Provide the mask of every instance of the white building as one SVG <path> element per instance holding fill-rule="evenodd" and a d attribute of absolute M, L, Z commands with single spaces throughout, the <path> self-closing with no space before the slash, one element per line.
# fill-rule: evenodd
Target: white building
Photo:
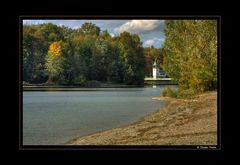
<path fill-rule="evenodd" d="M 153 64 L 153 79 L 156 79 L 158 77 L 159 73 L 159 67 L 157 65 L 156 60 Z"/>
<path fill-rule="evenodd" d="M 165 78 L 166 77 L 166 73 L 162 70 L 160 70 L 160 68 L 156 62 L 156 59 L 155 62 L 153 64 L 153 79 L 161 78 Z"/>

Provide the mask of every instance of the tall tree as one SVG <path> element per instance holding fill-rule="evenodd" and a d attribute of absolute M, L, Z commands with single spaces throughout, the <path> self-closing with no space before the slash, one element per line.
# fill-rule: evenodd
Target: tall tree
<path fill-rule="evenodd" d="M 165 33 L 166 37 L 163 48 L 165 52 L 164 61 L 164 67 L 170 77 L 174 78 L 179 84 L 179 89 L 180 93 L 186 91 L 191 91 L 191 93 L 196 93 L 217 88 L 217 20 L 168 20 L 164 23 L 166 23 L 166 28 Z"/>
<path fill-rule="evenodd" d="M 138 35 L 134 34 L 131 35 L 131 34 L 127 32 L 124 32 L 120 34 L 119 41 L 119 45 L 121 57 L 123 61 L 124 67 L 124 82 L 128 83 L 129 84 L 143 84 L 144 80 L 145 72 L 145 67 L 146 63 L 143 51 L 142 42 L 141 44 L 140 39 Z"/>
<path fill-rule="evenodd" d="M 49 83 L 59 83 L 60 78 L 62 73 L 63 73 L 64 69 L 63 70 L 64 61 L 64 57 L 62 56 L 62 52 L 61 43 L 59 42 L 53 42 L 49 47 L 48 55 L 46 57 L 46 69 L 49 75 Z"/>

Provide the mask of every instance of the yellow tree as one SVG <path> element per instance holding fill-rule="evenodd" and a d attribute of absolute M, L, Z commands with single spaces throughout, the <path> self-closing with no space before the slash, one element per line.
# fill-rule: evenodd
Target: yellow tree
<path fill-rule="evenodd" d="M 61 51 L 61 46 L 59 42 L 53 42 L 49 47 L 49 52 L 51 55 L 58 56 L 60 55 L 62 50 Z"/>
<path fill-rule="evenodd" d="M 168 75 L 178 82 L 179 86 L 179 96 L 191 95 L 195 93 L 198 93 L 209 90 L 213 90 L 217 88 L 217 20 L 169 20 L 165 21 L 165 25 L 166 23 L 165 36 L 166 36 L 163 48 L 165 52 L 164 57 L 164 69 L 167 71 Z"/>
<path fill-rule="evenodd" d="M 46 69 L 49 75 L 49 79 L 48 82 L 51 83 L 57 83 L 59 81 L 60 77 L 64 70 L 63 66 L 64 64 L 64 57 L 62 55 L 62 50 L 61 43 L 59 42 L 54 42 L 49 46 L 48 55 L 46 57 Z"/>

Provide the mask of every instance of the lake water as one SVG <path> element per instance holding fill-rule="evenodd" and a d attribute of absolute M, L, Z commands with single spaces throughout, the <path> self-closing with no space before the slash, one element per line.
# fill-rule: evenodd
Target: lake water
<path fill-rule="evenodd" d="M 82 91 L 77 90 L 69 91 L 39 91 L 23 92 L 23 145 L 62 145 L 74 138 L 113 128 L 124 126 L 137 121 L 148 114 L 157 110 L 165 105 L 165 102 L 150 99 L 155 96 L 159 96 L 161 91 L 164 89 L 164 86 L 159 86 L 155 88 L 150 87 L 140 88 L 105 88 L 93 89 Z"/>

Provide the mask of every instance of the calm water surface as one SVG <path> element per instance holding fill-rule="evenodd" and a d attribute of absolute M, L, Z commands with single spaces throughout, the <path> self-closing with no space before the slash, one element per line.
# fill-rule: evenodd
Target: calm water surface
<path fill-rule="evenodd" d="M 60 145 L 65 143 L 74 138 L 109 129 L 124 126 L 137 121 L 146 115 L 157 110 L 161 107 L 165 105 L 165 102 L 154 100 L 150 97 L 159 96 L 161 91 L 164 89 L 164 86 L 159 86 L 156 88 L 149 87 L 141 88 L 116 88 L 106 89 L 102 88 L 98 89 L 92 89 L 89 91 L 41 91 L 23 92 L 23 145 Z"/>

